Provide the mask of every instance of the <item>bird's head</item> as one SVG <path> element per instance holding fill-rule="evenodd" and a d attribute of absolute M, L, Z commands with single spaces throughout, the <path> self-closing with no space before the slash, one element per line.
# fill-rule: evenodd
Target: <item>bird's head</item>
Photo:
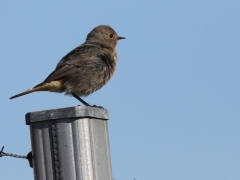
<path fill-rule="evenodd" d="M 96 27 L 87 35 L 86 41 L 85 43 L 91 44 L 95 44 L 106 47 L 113 49 L 116 47 L 118 40 L 124 39 L 126 38 L 118 36 L 116 32 L 109 26 L 105 25 L 101 25 Z"/>

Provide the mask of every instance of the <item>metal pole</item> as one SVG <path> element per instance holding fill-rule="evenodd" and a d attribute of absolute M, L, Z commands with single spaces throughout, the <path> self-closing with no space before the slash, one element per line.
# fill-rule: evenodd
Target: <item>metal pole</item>
<path fill-rule="evenodd" d="M 81 106 L 73 107 L 26 113 L 26 124 L 30 126 L 31 141 L 33 158 L 34 180 L 39 180 L 112 180 L 110 154 L 108 132 L 107 121 L 109 117 L 107 110 L 93 107 Z"/>

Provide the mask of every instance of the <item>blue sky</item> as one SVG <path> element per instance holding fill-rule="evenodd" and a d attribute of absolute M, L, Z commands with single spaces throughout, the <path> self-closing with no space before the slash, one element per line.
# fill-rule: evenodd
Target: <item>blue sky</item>
<path fill-rule="evenodd" d="M 50 2 L 44 1 L 1 1 L 0 12 L 0 34 L 1 86 L 0 101 L 1 111 L 0 146 L 5 145 L 4 151 L 24 155 L 31 150 L 29 128 L 25 123 L 25 114 L 29 112 L 74 106 L 81 104 L 74 98 L 54 93 L 40 92 L 31 94 L 12 100 L 8 100 L 11 96 L 30 88 L 43 81 L 53 70 L 60 59 L 71 50 L 85 41 L 87 33 L 100 24 L 106 24 L 112 26 L 120 36 L 127 37 L 117 44 L 118 55 L 118 65 L 116 73 L 109 83 L 100 90 L 85 98 L 88 103 L 100 105 L 108 109 L 110 115 L 109 126 L 113 178 L 117 180 L 183 180 L 240 180 L 240 109 L 240 73 L 239 69 L 240 65 L 240 1 L 193 0 L 173 1 L 121 1 L 117 2 L 103 1 L 99 2 L 61 1 Z M 0 179 L 9 180 L 16 179 L 20 180 L 33 179 L 33 173 L 26 160 L 4 157 L 0 161 Z"/>

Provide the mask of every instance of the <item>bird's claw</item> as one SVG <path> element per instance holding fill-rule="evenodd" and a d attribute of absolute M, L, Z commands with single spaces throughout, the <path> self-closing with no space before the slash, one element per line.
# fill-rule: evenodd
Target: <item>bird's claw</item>
<path fill-rule="evenodd" d="M 95 105 L 92 105 L 92 107 L 96 107 L 102 109 L 104 109 L 104 107 Z"/>

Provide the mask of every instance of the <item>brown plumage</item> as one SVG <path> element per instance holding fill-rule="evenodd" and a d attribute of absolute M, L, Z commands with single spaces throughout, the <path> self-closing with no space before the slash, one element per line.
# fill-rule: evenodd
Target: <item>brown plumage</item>
<path fill-rule="evenodd" d="M 109 26 L 101 25 L 96 27 L 88 34 L 85 42 L 70 52 L 60 60 L 55 70 L 41 83 L 32 88 L 25 91 L 10 98 L 11 99 L 27 94 L 38 91 L 46 91 L 62 93 L 69 94 L 76 98 L 80 101 L 85 105 L 89 106 L 89 104 L 84 101 L 79 97 L 86 96 L 90 94 L 99 89 L 109 81 L 116 69 L 117 55 L 115 48 L 117 44 L 117 41 L 124 38 L 117 35 L 117 33 Z"/>

